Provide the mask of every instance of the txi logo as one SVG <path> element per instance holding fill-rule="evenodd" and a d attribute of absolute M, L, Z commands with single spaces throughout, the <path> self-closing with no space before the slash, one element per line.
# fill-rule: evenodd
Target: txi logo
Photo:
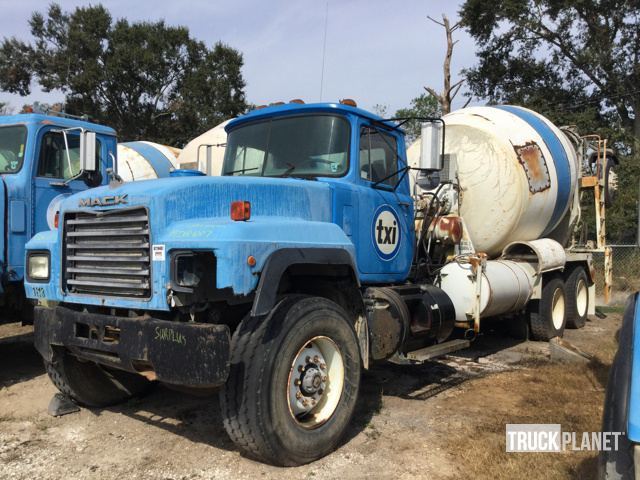
<path fill-rule="evenodd" d="M 373 242 L 379 256 L 385 260 L 390 260 L 394 258 L 398 252 L 401 238 L 401 232 L 399 218 L 395 211 L 388 205 L 381 205 L 374 215 L 372 228 Z"/>

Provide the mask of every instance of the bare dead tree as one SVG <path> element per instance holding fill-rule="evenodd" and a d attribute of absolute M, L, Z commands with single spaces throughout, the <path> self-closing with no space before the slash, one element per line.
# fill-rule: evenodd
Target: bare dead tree
<path fill-rule="evenodd" d="M 453 100 L 459 92 L 465 80 L 464 78 L 459 80 L 452 85 L 451 82 L 451 62 L 454 46 L 459 41 L 453 41 L 453 32 L 460 28 L 460 21 L 452 25 L 447 16 L 443 13 L 441 22 L 429 16 L 427 18 L 438 25 L 442 26 L 445 30 L 447 43 L 447 47 L 443 66 L 444 88 L 441 94 L 431 87 L 424 87 L 426 91 L 436 99 L 440 105 L 442 114 L 448 114 L 451 110 L 451 105 Z M 463 107 L 465 107 L 470 103 L 471 99 L 470 97 Z"/>

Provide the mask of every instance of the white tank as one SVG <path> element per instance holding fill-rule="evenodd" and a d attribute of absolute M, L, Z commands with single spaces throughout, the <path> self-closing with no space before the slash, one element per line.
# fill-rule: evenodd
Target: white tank
<path fill-rule="evenodd" d="M 566 136 L 546 118 L 528 109 L 511 106 L 473 107 L 453 112 L 445 116 L 445 154 L 456 163 L 460 188 L 459 211 L 475 250 L 486 253 L 491 257 L 497 256 L 508 243 L 515 241 L 528 241 L 546 237 L 554 238 L 554 231 L 572 207 L 577 183 L 578 161 L 575 151 Z M 408 150 L 409 164 L 415 163 L 420 153 L 419 144 L 414 143 Z"/>
<path fill-rule="evenodd" d="M 212 149 L 211 175 L 221 175 L 227 137 L 224 127 L 231 120 L 227 120 L 190 141 L 179 154 L 178 161 L 181 169 L 194 169 L 207 173 L 206 156 L 206 146 L 210 145 Z"/>
<path fill-rule="evenodd" d="M 180 152 L 179 149 L 155 143 L 143 141 L 131 142 L 119 143 L 117 147 L 118 160 L 118 173 L 124 181 L 131 181 L 151 179 L 168 177 L 171 170 L 178 168 L 177 156 Z"/>

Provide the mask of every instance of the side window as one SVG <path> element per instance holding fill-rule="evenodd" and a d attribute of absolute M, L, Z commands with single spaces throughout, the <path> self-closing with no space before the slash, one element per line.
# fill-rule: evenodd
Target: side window
<path fill-rule="evenodd" d="M 361 177 L 372 182 L 381 182 L 388 185 L 395 186 L 397 179 L 397 175 L 393 175 L 398 169 L 397 141 L 395 137 L 391 135 L 372 127 L 362 127 L 360 134 L 360 150 L 359 152 Z"/>
<path fill-rule="evenodd" d="M 42 140 L 39 157 L 38 176 L 43 177 L 61 179 L 66 180 L 77 176 L 80 170 L 79 135 L 67 134 L 67 139 L 69 150 L 69 155 L 67 156 L 64 137 L 62 133 L 54 132 L 50 132 L 45 134 Z"/>

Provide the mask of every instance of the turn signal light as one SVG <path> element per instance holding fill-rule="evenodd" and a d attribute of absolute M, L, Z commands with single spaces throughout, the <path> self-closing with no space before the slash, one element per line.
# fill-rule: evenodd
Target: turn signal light
<path fill-rule="evenodd" d="M 231 204 L 231 210 L 230 215 L 232 220 L 237 221 L 246 221 L 250 219 L 251 211 L 251 206 L 250 202 L 246 201 L 233 201 Z"/>
<path fill-rule="evenodd" d="M 59 212 L 56 212 L 54 218 L 54 227 L 57 229 L 59 226 Z"/>

